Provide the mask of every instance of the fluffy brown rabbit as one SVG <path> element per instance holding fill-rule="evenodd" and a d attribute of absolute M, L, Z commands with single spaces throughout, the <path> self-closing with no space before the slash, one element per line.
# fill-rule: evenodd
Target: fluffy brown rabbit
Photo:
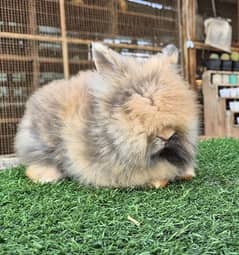
<path fill-rule="evenodd" d="M 86 185 L 120 187 L 148 186 L 163 187 L 170 181 L 177 179 L 191 179 L 195 174 L 194 169 L 195 157 L 198 134 L 198 107 L 195 96 L 177 72 L 176 64 L 177 60 L 177 50 L 172 44 L 163 49 L 163 53 L 157 54 L 144 61 L 122 56 L 100 43 L 92 43 L 93 56 L 97 70 L 82 72 L 69 80 L 62 80 L 54 81 L 35 92 L 27 102 L 25 114 L 19 126 L 15 144 L 16 151 L 22 163 L 26 165 L 26 175 L 34 181 L 39 182 L 54 182 L 65 177 L 73 177 L 81 183 Z"/>

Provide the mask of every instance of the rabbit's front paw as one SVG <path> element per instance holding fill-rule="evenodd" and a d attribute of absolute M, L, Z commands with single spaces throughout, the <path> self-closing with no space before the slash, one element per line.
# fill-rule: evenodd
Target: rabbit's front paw
<path fill-rule="evenodd" d="M 185 172 L 177 178 L 180 180 L 187 181 L 193 180 L 192 179 L 194 176 L 195 178 L 195 171 L 193 167 L 188 167 L 190 168 L 187 168 Z"/>
<path fill-rule="evenodd" d="M 162 179 L 160 180 L 153 181 L 150 183 L 150 187 L 156 188 L 157 189 L 166 187 L 169 181 L 166 179 Z"/>

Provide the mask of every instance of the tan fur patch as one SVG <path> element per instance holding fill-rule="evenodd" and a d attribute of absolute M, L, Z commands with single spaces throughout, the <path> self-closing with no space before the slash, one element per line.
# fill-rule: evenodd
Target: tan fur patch
<path fill-rule="evenodd" d="M 50 183 L 55 182 L 59 180 L 63 177 L 61 173 L 54 167 L 49 167 L 34 165 L 30 165 L 32 166 L 27 167 L 26 172 L 26 176 L 28 176 L 32 181 L 42 183 Z"/>

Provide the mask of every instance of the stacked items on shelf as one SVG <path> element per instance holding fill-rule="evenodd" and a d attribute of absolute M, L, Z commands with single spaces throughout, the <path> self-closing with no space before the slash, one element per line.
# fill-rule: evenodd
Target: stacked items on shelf
<path fill-rule="evenodd" d="M 210 54 L 209 59 L 206 61 L 206 65 L 208 70 L 213 70 L 232 71 L 239 71 L 239 53 L 237 52 L 232 52 L 232 54 L 224 53 L 220 55 L 216 53 L 214 53 Z"/>

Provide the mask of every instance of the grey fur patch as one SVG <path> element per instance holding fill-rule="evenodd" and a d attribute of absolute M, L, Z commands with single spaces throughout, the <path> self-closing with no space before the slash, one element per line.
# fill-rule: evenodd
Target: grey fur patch
<path fill-rule="evenodd" d="M 85 158 L 89 161 L 95 161 L 108 164 L 108 168 L 118 165 L 126 171 L 130 171 L 134 170 L 138 168 L 137 162 L 141 162 L 143 159 L 138 157 L 141 156 L 135 148 L 136 147 L 130 139 L 127 139 L 120 129 L 118 124 L 113 122 L 116 120 L 110 118 L 108 119 L 103 118 L 98 111 L 98 107 L 96 101 L 89 117 L 89 125 L 84 129 L 83 134 L 84 132 L 83 139 L 86 144 L 88 139 L 92 142 L 88 144 L 87 149 L 84 154 Z M 132 147 L 131 151 L 126 151 L 124 146 Z"/>
<path fill-rule="evenodd" d="M 40 97 L 39 95 L 35 95 L 29 100 L 28 105 L 30 111 L 27 112 L 28 119 L 23 119 L 19 127 L 18 133 L 16 139 L 16 149 L 17 153 L 21 158 L 24 164 L 29 165 L 34 164 L 51 166 L 52 165 L 57 166 L 59 170 L 63 171 L 63 165 L 66 159 L 65 146 L 61 134 L 63 124 L 61 119 L 57 116 L 57 111 L 60 107 L 59 103 L 53 100 L 54 101 L 49 102 L 47 106 L 39 103 Z"/>

